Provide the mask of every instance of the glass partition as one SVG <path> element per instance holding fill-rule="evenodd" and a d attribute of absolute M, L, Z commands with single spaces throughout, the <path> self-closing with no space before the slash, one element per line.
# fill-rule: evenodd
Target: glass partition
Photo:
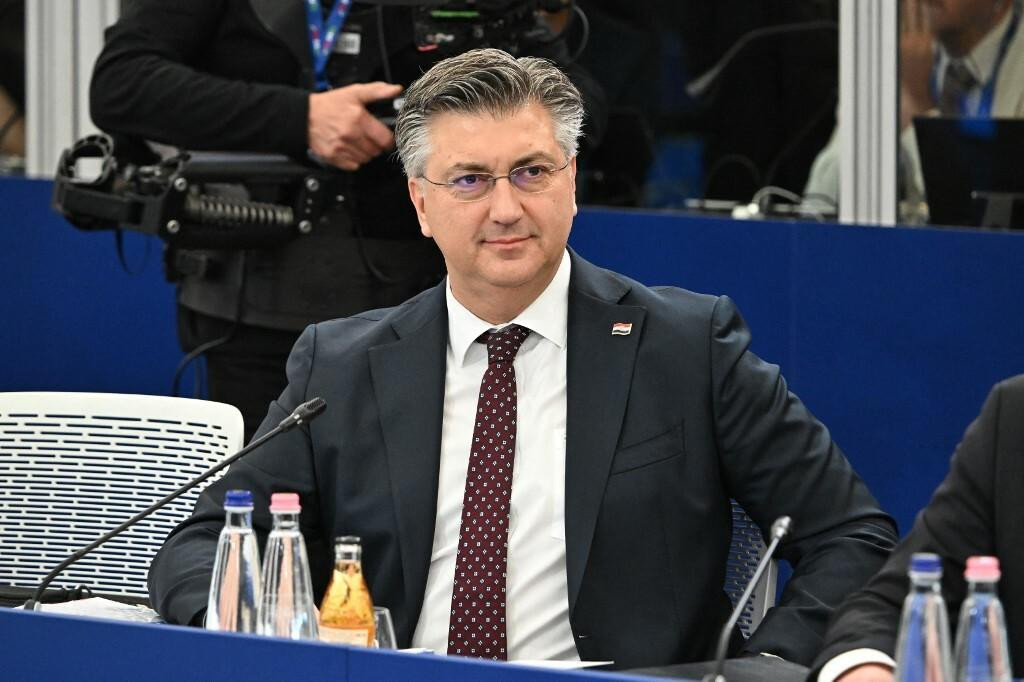
<path fill-rule="evenodd" d="M 581 154 L 579 183 L 582 202 L 602 205 L 730 212 L 753 201 L 772 212 L 791 215 L 798 209 L 815 157 L 828 143 L 835 125 L 838 90 L 838 0 L 795 2 L 788 0 L 653 0 L 624 3 L 619 0 L 577 0 L 587 18 L 586 43 L 578 60 L 603 85 L 608 103 L 608 127 L 600 143 Z M 834 200 L 819 203 L 815 214 L 835 214 Z M 584 33 L 576 20 L 569 43 Z"/>
<path fill-rule="evenodd" d="M 1024 95 L 1024 46 L 1020 0 L 901 0 L 900 23 L 900 215 L 903 223 L 1024 228 L 1024 173 L 1020 173 L 1019 160 L 1024 157 L 1024 120 Z"/>

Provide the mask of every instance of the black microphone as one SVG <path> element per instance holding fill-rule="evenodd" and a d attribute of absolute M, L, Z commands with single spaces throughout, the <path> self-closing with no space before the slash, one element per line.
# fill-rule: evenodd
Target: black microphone
<path fill-rule="evenodd" d="M 26 610 L 41 610 L 41 599 L 47 587 L 63 570 L 106 542 L 220 471 L 276 436 L 297 426 L 309 422 L 323 412 L 327 403 L 319 396 L 300 405 L 274 428 L 240 450 L 137 514 L 64 560 L 46 575 L 31 597 L 22 607 Z"/>
<path fill-rule="evenodd" d="M 715 662 L 714 672 L 705 676 L 702 682 L 726 682 L 723 672 L 728 646 L 732 632 L 744 608 L 750 599 L 757 584 L 768 565 L 779 543 L 791 530 L 793 524 L 790 516 L 781 516 L 775 520 L 771 527 L 771 541 L 754 574 L 742 595 L 736 604 L 730 618 L 720 632 Z"/>
<path fill-rule="evenodd" d="M 754 29 L 743 35 L 719 60 L 715 65 L 700 76 L 690 81 L 685 88 L 687 94 L 691 99 L 696 99 L 704 95 L 736 57 L 746 49 L 748 45 L 763 38 L 808 31 L 831 30 L 838 30 L 838 25 L 835 21 L 820 20 L 813 21 L 781 24 Z"/>

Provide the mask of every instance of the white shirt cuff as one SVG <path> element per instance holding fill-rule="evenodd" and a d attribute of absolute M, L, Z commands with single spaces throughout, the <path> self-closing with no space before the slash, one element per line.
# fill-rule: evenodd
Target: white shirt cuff
<path fill-rule="evenodd" d="M 878 650 L 867 648 L 861 648 L 848 651 L 838 655 L 829 660 L 823 667 L 817 678 L 818 682 L 833 682 L 840 676 L 855 667 L 866 664 L 874 663 L 895 668 L 895 661 L 886 654 Z"/>

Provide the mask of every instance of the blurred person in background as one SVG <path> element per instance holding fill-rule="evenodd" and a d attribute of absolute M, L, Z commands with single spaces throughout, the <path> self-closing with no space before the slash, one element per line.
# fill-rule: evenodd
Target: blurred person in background
<path fill-rule="evenodd" d="M 1024 117 L 1024 45 L 1020 0 L 900 0 L 900 194 L 913 214 L 924 198 L 920 162 L 912 123 L 915 116 L 932 115 L 987 118 Z M 839 183 L 839 158 L 838 139 L 836 133 L 816 159 L 804 195 L 825 195 L 837 200 Z"/>
<path fill-rule="evenodd" d="M 0 0 L 0 174 L 22 170 L 25 154 L 25 70 L 24 37 L 25 13 L 24 0 Z"/>

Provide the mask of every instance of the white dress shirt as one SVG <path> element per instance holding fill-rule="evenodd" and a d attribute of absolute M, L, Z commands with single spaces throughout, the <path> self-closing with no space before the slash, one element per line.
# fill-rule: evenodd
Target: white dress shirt
<path fill-rule="evenodd" d="M 510 510 L 506 587 L 506 619 L 508 660 L 580 660 L 569 623 L 564 519 L 568 286 L 571 266 L 567 251 L 551 283 L 528 308 L 510 322 L 532 330 L 513 362 L 517 381 L 518 419 Z M 476 406 L 482 377 L 487 365 L 486 345 L 474 341 L 494 326 L 476 317 L 455 299 L 447 285 L 448 339 L 439 478 L 433 547 L 422 608 L 411 645 L 446 654 L 457 548 Z"/>
<path fill-rule="evenodd" d="M 974 78 L 976 85 L 965 96 L 966 116 L 976 116 L 981 103 L 982 91 L 994 74 L 999 58 L 1000 49 L 1010 23 L 1012 12 L 1009 12 L 968 54 L 960 60 Z M 935 73 L 935 80 L 940 89 L 945 81 L 945 74 L 953 59 L 939 43 L 937 51 L 938 56 Z M 1004 57 L 1004 67 L 1006 59 L 1008 53 Z"/>
<path fill-rule="evenodd" d="M 883 652 L 868 648 L 861 648 L 848 651 L 838 655 L 829 660 L 822 668 L 817 678 L 818 682 L 834 682 L 838 677 L 856 667 L 871 663 L 875 663 L 895 669 L 895 661 Z"/>

